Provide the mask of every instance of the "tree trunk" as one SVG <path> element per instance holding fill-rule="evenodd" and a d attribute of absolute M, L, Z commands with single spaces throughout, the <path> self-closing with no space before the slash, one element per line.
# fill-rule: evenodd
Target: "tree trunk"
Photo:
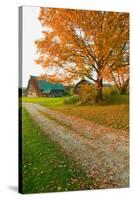
<path fill-rule="evenodd" d="M 120 94 L 126 94 L 127 90 L 128 90 L 129 82 L 129 77 L 125 82 L 123 86 L 123 87 L 120 88 Z"/>
<path fill-rule="evenodd" d="M 124 88 L 120 88 L 120 94 L 122 95 L 126 94 L 127 90 L 127 88 L 123 87 Z"/>
<path fill-rule="evenodd" d="M 97 104 L 98 102 L 102 102 L 103 100 L 102 92 L 103 86 L 103 80 L 101 79 L 99 80 L 97 80 L 97 85 L 96 83 L 97 89 L 96 100 Z"/>

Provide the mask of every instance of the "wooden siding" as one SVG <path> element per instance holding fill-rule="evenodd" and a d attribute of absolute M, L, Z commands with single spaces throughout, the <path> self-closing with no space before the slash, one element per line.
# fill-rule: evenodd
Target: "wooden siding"
<path fill-rule="evenodd" d="M 30 97 L 60 97 L 64 95 L 64 89 L 57 89 L 59 88 L 55 89 L 52 89 L 48 92 L 45 93 L 44 91 L 46 90 L 43 90 L 48 88 L 47 87 L 47 86 L 46 84 L 46 88 L 42 89 L 39 88 L 39 84 L 37 80 L 35 79 L 37 78 L 35 78 L 31 76 L 31 77 L 28 83 L 27 92 L 27 96 Z M 59 87 L 58 84 L 57 86 Z"/>
<path fill-rule="evenodd" d="M 35 97 L 42 96 L 41 93 L 41 92 L 38 86 L 37 82 L 34 78 L 30 78 L 27 89 L 27 96 L 30 97 Z"/>
<path fill-rule="evenodd" d="M 86 86 L 90 85 L 89 84 L 86 80 L 84 80 L 80 81 L 80 82 L 76 84 L 74 91 L 75 94 L 78 95 L 79 95 L 79 93 L 83 87 L 84 88 Z"/>

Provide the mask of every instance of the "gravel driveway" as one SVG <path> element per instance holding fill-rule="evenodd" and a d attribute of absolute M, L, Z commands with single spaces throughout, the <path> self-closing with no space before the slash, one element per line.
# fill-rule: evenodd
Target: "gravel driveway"
<path fill-rule="evenodd" d="M 49 109 L 37 104 L 29 103 L 23 103 L 23 105 L 37 123 L 55 142 L 59 143 L 63 150 L 64 150 L 85 170 L 87 175 L 94 178 L 94 184 L 93 188 L 106 188 L 129 187 L 129 149 L 128 132 L 111 128 L 107 128 L 103 126 L 95 124 L 95 123 L 72 116 L 68 116 L 60 112 Z"/>

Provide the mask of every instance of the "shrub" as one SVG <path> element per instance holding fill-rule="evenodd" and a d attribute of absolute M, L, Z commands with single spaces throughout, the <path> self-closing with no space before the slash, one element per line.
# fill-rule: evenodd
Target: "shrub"
<path fill-rule="evenodd" d="M 95 103 L 96 95 L 96 89 L 95 85 L 86 85 L 80 89 L 79 94 L 81 98 L 81 104 L 94 104 Z"/>
<path fill-rule="evenodd" d="M 105 104 L 106 104 L 110 103 L 112 94 L 112 88 L 106 87 L 104 87 L 103 90 L 103 100 Z"/>
<path fill-rule="evenodd" d="M 112 91 L 112 95 L 118 95 L 119 93 L 119 92 L 115 85 L 114 85 L 111 87 Z"/>
<path fill-rule="evenodd" d="M 69 94 L 69 93 L 66 89 L 63 94 L 63 96 L 68 96 Z"/>
<path fill-rule="evenodd" d="M 74 96 L 74 88 L 70 88 L 70 93 L 69 91 L 70 96 Z"/>
<path fill-rule="evenodd" d="M 67 97 L 64 99 L 64 103 L 67 104 L 72 104 L 76 103 L 80 101 L 80 97 L 76 95 L 71 96 Z"/>

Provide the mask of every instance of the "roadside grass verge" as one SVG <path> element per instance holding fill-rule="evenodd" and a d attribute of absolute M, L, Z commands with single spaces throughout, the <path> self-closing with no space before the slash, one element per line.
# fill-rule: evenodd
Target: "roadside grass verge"
<path fill-rule="evenodd" d="M 92 187 L 93 183 L 92 179 L 87 177 L 85 173 L 61 148 L 59 144 L 57 144 L 50 139 L 40 128 L 33 120 L 27 111 L 23 107 L 22 128 L 22 150 L 23 148 L 22 157 L 22 168 L 23 180 L 22 178 L 23 184 L 23 193 L 31 193 L 48 192 L 67 191 L 89 189 Z"/>
<path fill-rule="evenodd" d="M 57 97 L 53 98 L 45 97 L 22 97 L 22 100 L 23 102 L 38 103 L 47 107 L 52 108 L 56 108 L 60 107 L 69 106 L 68 104 L 66 104 L 68 105 L 64 104 L 64 98 L 66 97 Z M 112 95 L 111 98 L 110 103 L 109 105 L 120 105 L 122 104 L 127 105 L 129 102 L 129 95 Z M 108 105 L 103 105 L 102 107 L 108 106 Z M 76 106 L 76 104 L 72 105 L 75 106 Z M 93 106 L 97 106 L 95 105 L 93 105 Z M 88 106 L 87 104 L 86 107 Z M 92 108 L 92 104 L 91 106 Z"/>
<path fill-rule="evenodd" d="M 100 124 L 105 126 L 123 130 L 128 131 L 129 127 L 129 104 L 128 106 L 129 100 L 129 96 L 127 95 L 114 95 L 111 97 L 111 101 L 110 105 L 86 105 L 68 104 L 64 104 L 64 98 L 32 98 L 24 97 L 21 101 L 28 102 L 37 103 L 43 106 L 62 112 L 68 115 L 72 115 Z"/>
<path fill-rule="evenodd" d="M 42 97 L 34 97 L 36 98 L 28 97 L 23 97 L 22 100 L 23 102 L 38 103 L 41 105 L 45 106 L 46 107 L 52 108 L 56 108 L 60 107 L 64 105 L 64 98 L 62 97 L 57 98 L 56 96 L 56 98 Z"/>
<path fill-rule="evenodd" d="M 71 115 L 76 116 L 80 118 L 94 122 L 105 126 L 127 131 L 129 130 L 129 110 L 128 105 L 111 105 L 107 106 L 88 106 L 68 107 L 66 109 L 66 107 L 58 109 L 59 111 L 64 113 L 68 115 Z"/>
<path fill-rule="evenodd" d="M 129 104 L 129 95 L 112 95 L 111 98 L 111 105 L 116 105 L 125 104 Z"/>

